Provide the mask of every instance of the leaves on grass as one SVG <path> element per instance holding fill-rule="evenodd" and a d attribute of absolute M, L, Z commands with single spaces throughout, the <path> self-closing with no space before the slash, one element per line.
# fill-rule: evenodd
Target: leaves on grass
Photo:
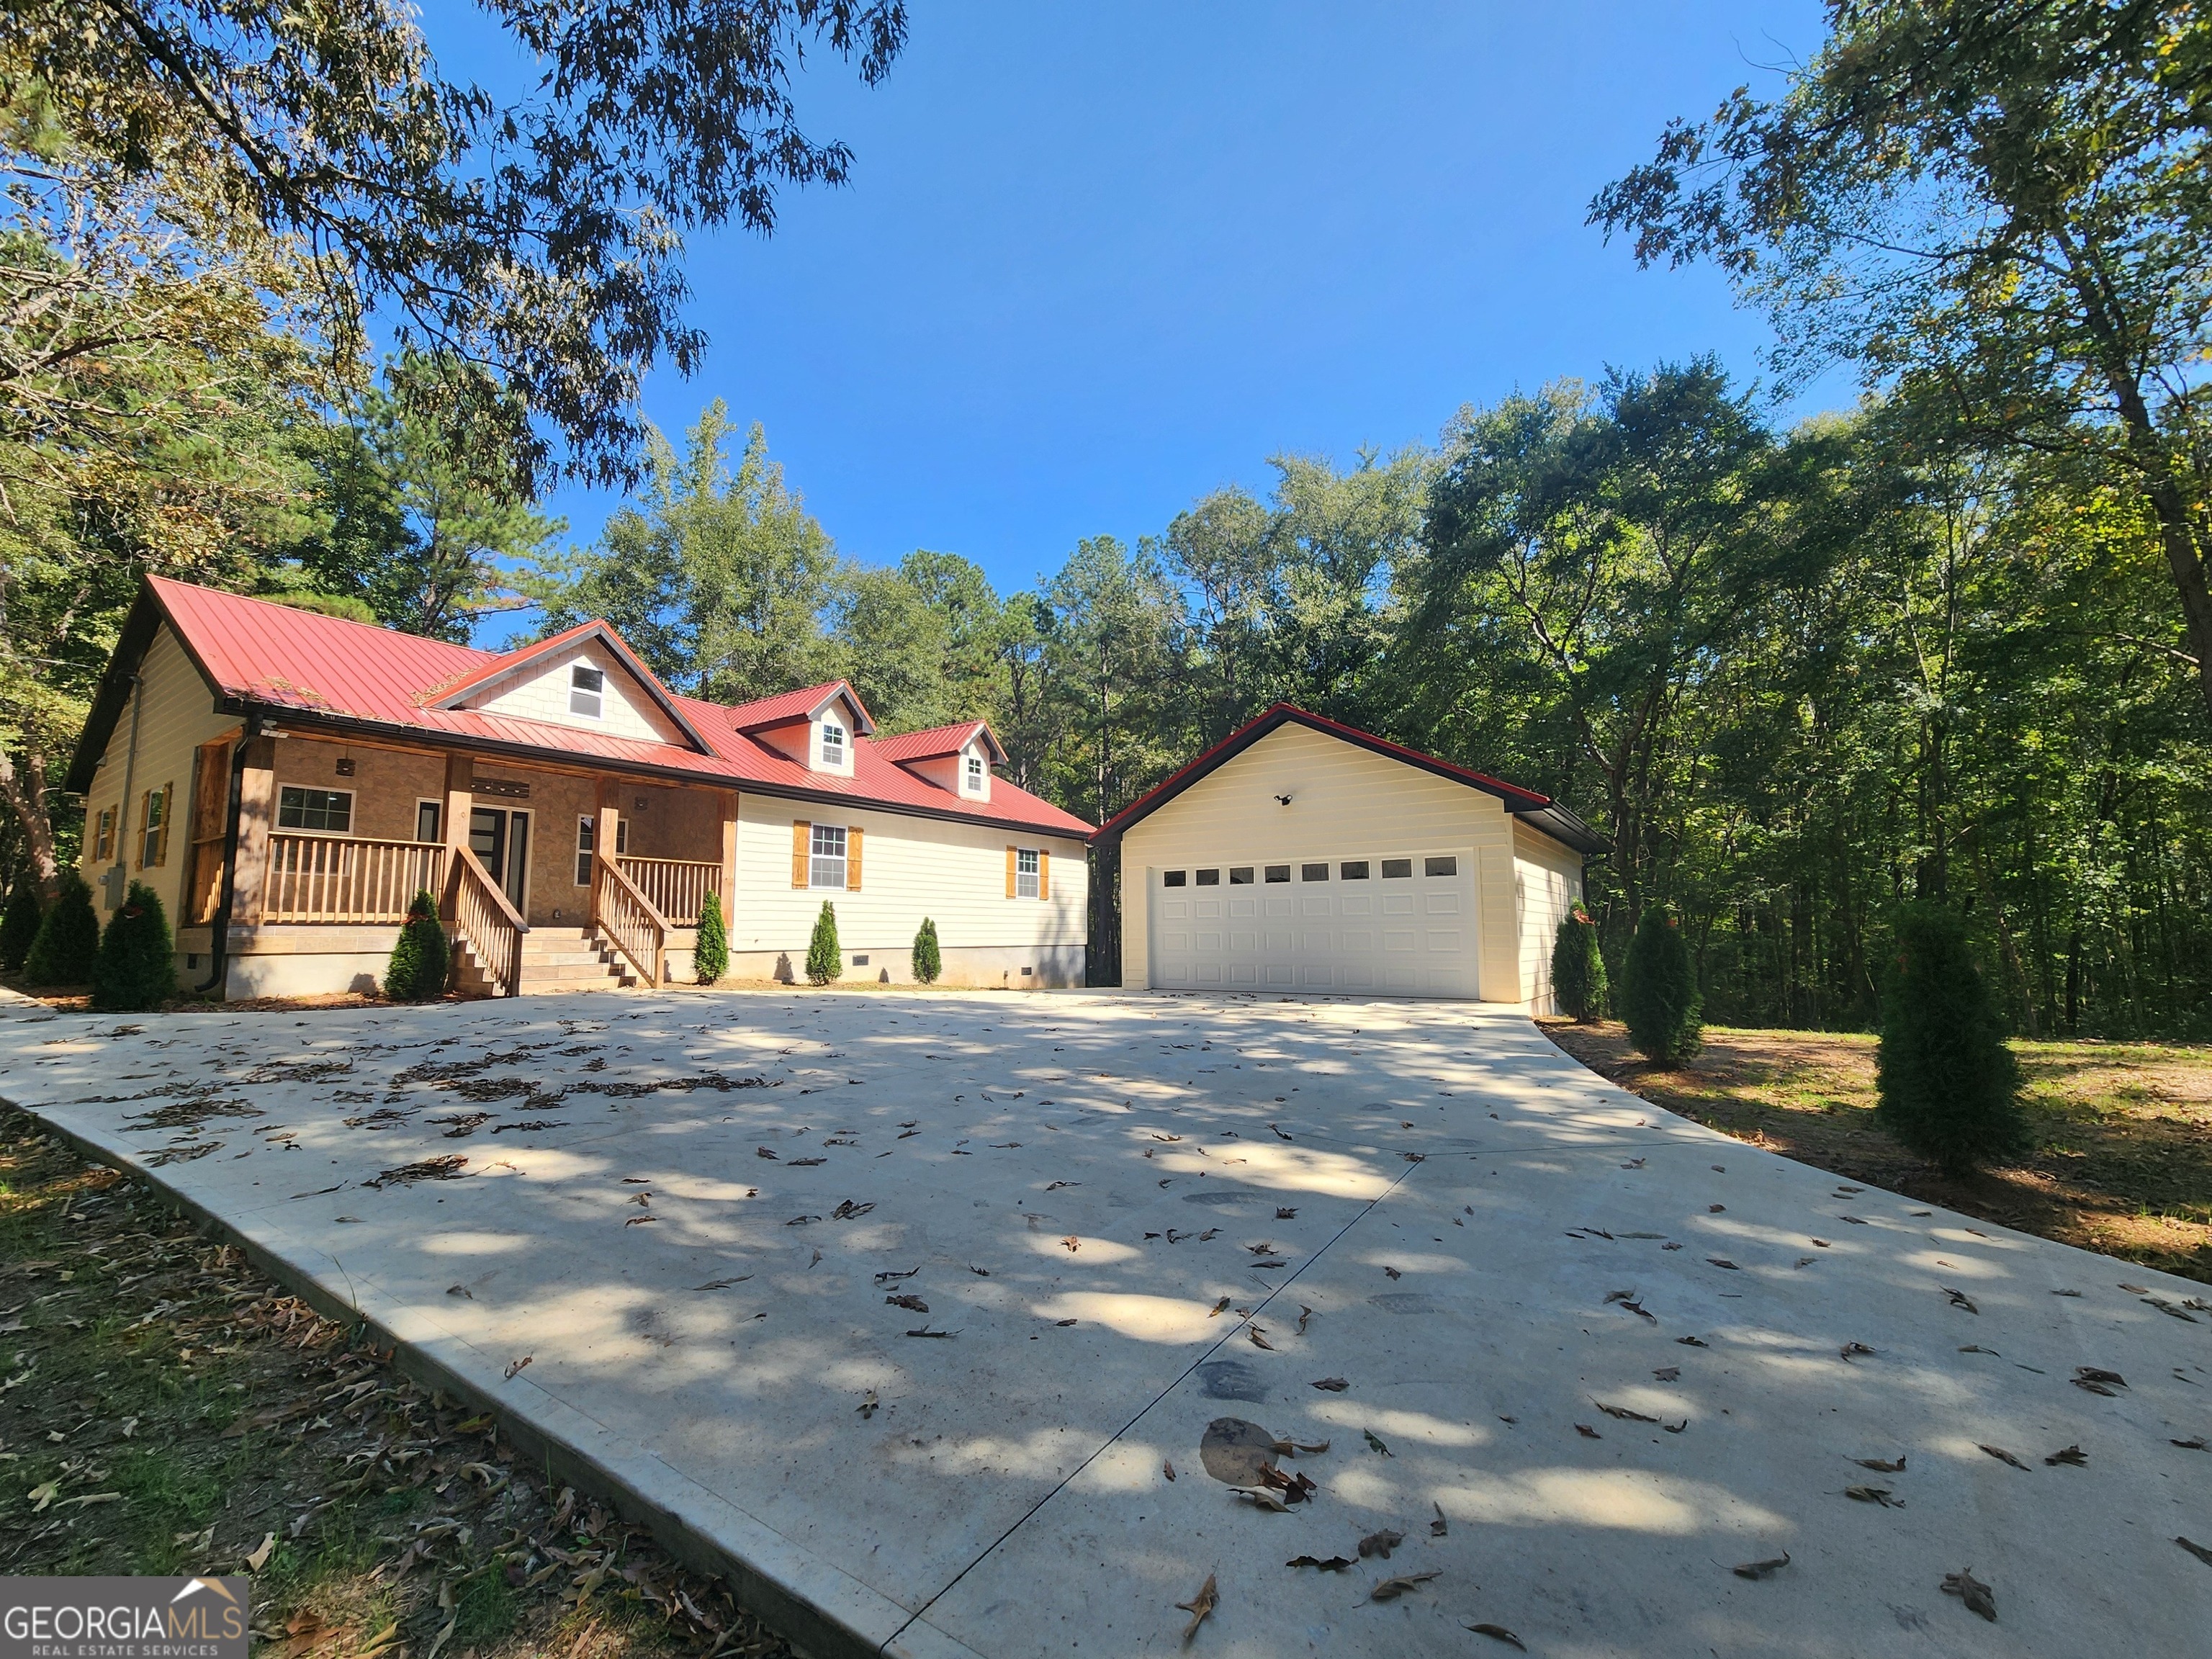
<path fill-rule="evenodd" d="M 1960 1597 L 1969 1609 L 1991 1623 L 1997 1620 L 1992 1587 L 1975 1578 L 1969 1569 L 1960 1572 L 1947 1575 L 1940 1586 L 1944 1593 Z"/>
<path fill-rule="evenodd" d="M 1903 1507 L 1902 1504 L 1895 1499 L 1890 1489 L 1869 1486 L 1853 1486 L 1844 1488 L 1844 1495 L 1856 1501 L 1874 1504 L 1885 1507 Z"/>
<path fill-rule="evenodd" d="M 1182 1641 L 1187 1645 L 1194 1637 L 1200 1625 L 1215 1608 L 1218 1600 L 1215 1575 L 1211 1575 L 1192 1600 L 1176 1604 L 1178 1609 L 1191 1613 L 1193 1616 L 1182 1636 Z"/>
<path fill-rule="evenodd" d="M 1731 1569 L 1735 1576 L 1753 1580 L 1760 1579 L 1791 1564 L 1791 1557 L 1786 1550 L 1783 1554 L 1776 1558 L 1740 1564 Z"/>
<path fill-rule="evenodd" d="M 27 1495 L 33 1501 L 33 1514 L 40 1513 L 51 1504 L 58 1494 L 61 1485 L 61 1477 L 57 1477 L 40 1486 L 33 1488 Z"/>
<path fill-rule="evenodd" d="M 1502 1626 L 1488 1622 L 1477 1622 L 1462 1626 L 1473 1633 L 1479 1633 L 1525 1652 L 1525 1645 L 1515 1633 Z"/>
<path fill-rule="evenodd" d="M 1361 1539 L 1358 1546 L 1358 1554 L 1362 1560 L 1379 1556 L 1387 1561 L 1394 1550 L 1404 1541 L 1404 1534 L 1385 1528 Z"/>
<path fill-rule="evenodd" d="M 1363 1429 L 1363 1433 L 1367 1445 L 1371 1451 L 1384 1457 L 1394 1456 L 1385 1443 L 1370 1431 Z"/>
<path fill-rule="evenodd" d="M 243 1559 L 248 1571 L 258 1573 L 263 1570 L 276 1548 L 276 1534 L 272 1531 L 265 1534 L 259 1545 Z"/>
<path fill-rule="evenodd" d="M 1874 1471 L 1884 1473 L 1903 1473 L 1906 1468 L 1907 1457 L 1902 1455 L 1893 1460 L 1887 1460 L 1875 1458 L 1864 1458 L 1850 1460 L 1859 1466 Z"/>
<path fill-rule="evenodd" d="M 1310 1554 L 1303 1554 L 1286 1561 L 1285 1565 L 1291 1568 L 1312 1567 L 1322 1571 L 1340 1572 L 1356 1565 L 1351 1559 L 1338 1554 L 1324 1559 Z"/>
<path fill-rule="evenodd" d="M 885 1304 L 927 1314 L 930 1311 L 929 1306 L 921 1297 L 913 1294 L 896 1294 L 885 1297 Z"/>
<path fill-rule="evenodd" d="M 2087 1457 L 2077 1443 L 2070 1445 L 2045 1457 L 2043 1461 L 2046 1466 L 2087 1467 Z"/>
<path fill-rule="evenodd" d="M 1978 1448 L 1985 1454 L 2014 1468 L 2025 1470 L 2030 1467 L 2014 1455 L 2002 1448 L 1986 1443 L 1978 1443 Z"/>
<path fill-rule="evenodd" d="M 1376 1585 L 1370 1593 L 1369 1600 L 1372 1601 L 1389 1601 L 1440 1576 L 1440 1570 L 1431 1569 L 1421 1572 L 1395 1577 L 1382 1581 Z"/>

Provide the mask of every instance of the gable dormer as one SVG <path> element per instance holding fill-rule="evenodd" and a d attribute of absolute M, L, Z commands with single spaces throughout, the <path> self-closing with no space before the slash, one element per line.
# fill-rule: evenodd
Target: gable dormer
<path fill-rule="evenodd" d="M 495 659 L 427 700 L 429 707 L 469 710 L 713 752 L 658 679 L 604 622 L 595 621 Z"/>
<path fill-rule="evenodd" d="M 731 711 L 732 726 L 772 750 L 815 773 L 846 778 L 854 777 L 858 740 L 873 732 L 875 724 L 848 684 L 839 681 L 745 705 Z"/>
<path fill-rule="evenodd" d="M 965 800 L 981 803 L 989 801 L 994 768 L 1005 763 L 1007 757 L 987 723 L 978 720 L 881 739 L 874 744 L 875 750 L 913 774 Z"/>

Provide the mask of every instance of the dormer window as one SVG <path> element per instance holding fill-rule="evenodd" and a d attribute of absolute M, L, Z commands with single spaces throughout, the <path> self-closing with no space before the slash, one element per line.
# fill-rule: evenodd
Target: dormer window
<path fill-rule="evenodd" d="M 570 677 L 569 712 L 574 714 L 596 720 L 602 717 L 604 700 L 604 672 L 597 668 L 581 665 L 572 666 Z"/>
<path fill-rule="evenodd" d="M 821 725 L 821 755 L 823 766 L 833 769 L 843 769 L 847 757 L 847 735 L 845 728 L 835 720 L 826 718 Z"/>
<path fill-rule="evenodd" d="M 985 786 L 985 766 L 981 757 L 970 754 L 965 760 L 964 775 L 967 789 L 971 793 L 981 793 Z"/>

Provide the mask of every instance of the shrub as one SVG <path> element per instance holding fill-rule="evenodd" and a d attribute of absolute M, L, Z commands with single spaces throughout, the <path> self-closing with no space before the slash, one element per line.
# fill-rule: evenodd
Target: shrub
<path fill-rule="evenodd" d="M 1552 985 L 1558 1009 L 1580 1024 L 1596 1019 L 1602 1011 L 1607 988 L 1607 973 L 1595 926 L 1579 903 L 1559 923 L 1551 958 Z"/>
<path fill-rule="evenodd" d="M 1634 1045 L 1653 1062 L 1669 1066 L 1678 1065 L 1701 1047 L 1702 1004 L 1690 951 L 1678 917 L 1663 907 L 1653 904 L 1644 910 L 1631 945 L 1620 1006 Z"/>
<path fill-rule="evenodd" d="M 696 981 L 702 985 L 712 985 L 725 975 L 728 967 L 728 950 L 726 929 L 718 895 L 709 890 L 702 899 L 698 923 L 694 957 Z"/>
<path fill-rule="evenodd" d="M 156 1011 L 176 994 L 177 984 L 173 940 L 160 898 L 149 886 L 133 881 L 127 889 L 125 901 L 108 921 L 98 951 L 91 977 L 91 1006 L 106 1011 Z"/>
<path fill-rule="evenodd" d="M 941 975 L 942 963 L 937 931 L 933 920 L 926 917 L 922 921 L 915 938 L 911 955 L 912 969 L 916 981 L 926 985 L 934 983 Z"/>
<path fill-rule="evenodd" d="M 91 890 L 75 868 L 62 872 L 58 896 L 42 921 L 24 965 L 24 979 L 33 986 L 79 985 L 90 981 L 100 945 L 100 927 L 93 908 Z"/>
<path fill-rule="evenodd" d="M 842 970 L 842 956 L 833 903 L 824 901 L 814 927 L 805 960 L 805 971 L 810 982 L 820 987 L 839 977 Z"/>
<path fill-rule="evenodd" d="M 384 996 L 393 1001 L 409 1002 L 431 1000 L 443 995 L 452 964 L 450 944 L 437 915 L 435 901 L 427 890 L 421 890 L 410 903 L 407 920 L 390 957 L 383 983 Z"/>
<path fill-rule="evenodd" d="M 36 880 L 27 870 L 20 875 L 10 892 L 4 910 L 0 912 L 0 971 L 16 972 L 22 968 L 38 933 L 42 915 Z"/>
<path fill-rule="evenodd" d="M 1987 987 L 1973 959 L 1961 918 L 1942 906 L 1919 902 L 1905 907 L 1895 921 L 1893 959 L 1884 989 L 1877 1069 L 1877 1118 L 1899 1141 L 1954 1176 L 2027 1150 L 2031 1139 L 2017 1100 L 2021 1079 Z"/>

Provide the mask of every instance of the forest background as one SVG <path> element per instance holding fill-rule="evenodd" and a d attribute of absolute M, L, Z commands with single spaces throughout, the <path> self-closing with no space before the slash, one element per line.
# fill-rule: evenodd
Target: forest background
<path fill-rule="evenodd" d="M 46 887 L 76 854 L 80 814 L 54 787 L 140 576 L 151 570 L 457 641 L 501 610 L 545 632 L 603 615 L 679 690 L 729 702 L 845 675 L 887 732 L 988 717 L 1020 784 L 1100 822 L 1274 701 L 1287 701 L 1560 797 L 1613 842 L 1589 870 L 1590 905 L 1614 963 L 1644 907 L 1681 913 L 1715 1022 L 1853 1029 L 1872 1023 L 1894 907 L 1918 896 L 1963 910 L 2014 1027 L 2027 1034 L 2212 1036 L 2211 450 L 2204 369 L 2212 341 L 2212 28 L 2187 6 L 2119 3 L 1834 5 L 1828 45 L 1769 100 L 1739 93 L 1707 121 L 1679 123 L 1591 205 L 1592 222 L 1647 263 L 1715 259 L 1777 325 L 1775 380 L 1756 395 L 1709 360 L 1645 365 L 1467 407 L 1432 445 L 1347 459 L 1276 455 L 1269 490 L 1217 489 L 1133 544 L 1102 535 L 1054 554 L 1034 586 L 1002 594 L 957 553 L 919 550 L 888 568 L 847 559 L 771 456 L 765 434 L 713 402 L 687 434 L 664 437 L 635 414 L 638 377 L 698 354 L 680 318 L 682 231 L 732 218 L 768 229 L 775 185 L 837 179 L 843 159 L 793 126 L 781 56 L 809 41 L 880 76 L 904 39 L 896 5 L 746 3 L 747 52 L 719 52 L 622 4 L 582 13 L 548 3 L 501 8 L 564 89 L 520 117 L 444 82 L 401 12 L 340 6 L 303 54 L 298 15 L 246 4 L 117 6 L 113 34 L 76 27 L 77 8 L 17 7 L 0 30 L 0 117 L 9 204 L 0 252 L 0 871 Z M 630 500 L 580 549 L 535 505 L 559 475 L 628 485 Z M 1778 430 L 1771 394 L 1840 359 L 1866 387 L 1856 409 Z M 1093 972 L 1117 981 L 1113 848 L 1100 848 Z"/>

